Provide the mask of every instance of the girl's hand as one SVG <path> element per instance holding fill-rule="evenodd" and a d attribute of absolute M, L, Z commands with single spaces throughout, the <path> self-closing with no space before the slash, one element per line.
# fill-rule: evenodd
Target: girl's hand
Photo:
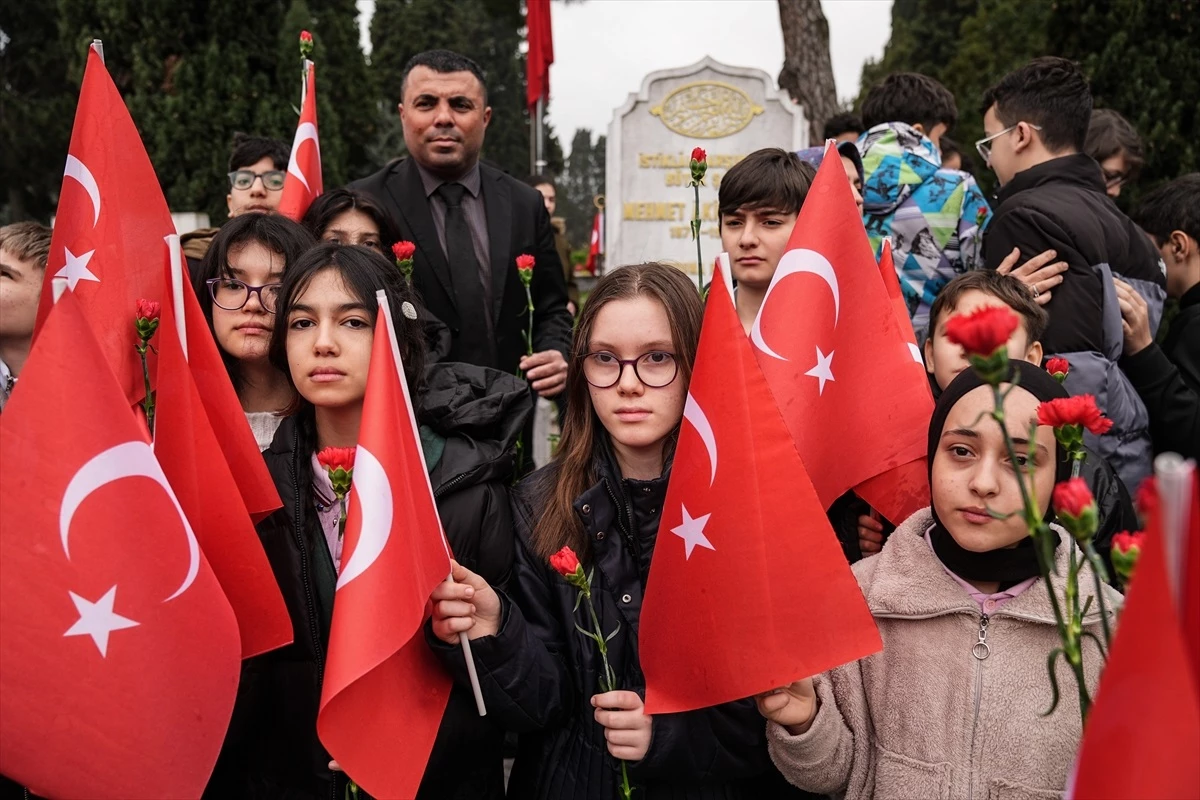
<path fill-rule="evenodd" d="M 452 562 L 453 581 L 444 581 L 436 587 L 431 595 L 432 608 L 432 628 L 435 636 L 449 644 L 458 644 L 460 633 L 466 632 L 471 640 L 498 633 L 501 616 L 500 598 L 484 579 L 456 562 Z"/>
<path fill-rule="evenodd" d="M 882 522 L 868 515 L 859 515 L 857 523 L 857 533 L 860 550 L 864 556 L 870 555 L 881 551 L 884 539 Z"/>
<path fill-rule="evenodd" d="M 807 678 L 759 695 L 755 699 L 760 713 L 769 720 L 775 722 L 783 727 L 792 735 L 800 735 L 808 730 L 816 714 L 817 702 L 814 685 L 811 678 Z"/>
<path fill-rule="evenodd" d="M 631 762 L 640 761 L 645 757 L 651 743 L 652 717 L 645 714 L 642 698 L 633 691 L 614 691 L 593 696 L 591 702 L 596 709 L 594 713 L 596 722 L 604 728 L 610 754 L 615 758 Z"/>

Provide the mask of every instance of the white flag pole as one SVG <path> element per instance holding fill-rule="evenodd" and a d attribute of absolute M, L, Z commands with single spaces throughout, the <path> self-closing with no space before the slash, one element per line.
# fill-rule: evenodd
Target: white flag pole
<path fill-rule="evenodd" d="M 384 317 L 394 358 L 399 374 L 399 378 L 414 438 L 417 443 L 423 471 L 431 502 L 433 502 L 433 492 L 428 480 L 429 473 L 423 450 L 420 446 L 420 438 L 413 405 L 405 377 L 403 363 L 398 346 L 398 341 L 388 299 L 384 290 L 379 290 L 376 294 L 380 312 Z M 479 715 L 486 716 L 487 711 L 478 678 L 469 639 L 466 632 L 460 632 L 459 639 L 464 655 L 470 681 Z M 439 534 L 448 559 L 453 557 L 439 517 Z M 452 573 L 445 579 L 454 584 Z"/>
<path fill-rule="evenodd" d="M 97 38 L 93 40 L 91 44 L 91 48 L 95 50 L 101 59 L 102 63 L 104 63 L 104 55 L 103 44 L 102 40 Z"/>
<path fill-rule="evenodd" d="M 1161 529 L 1163 534 L 1169 587 L 1177 608 L 1183 609 L 1183 587 L 1187 564 L 1187 538 L 1190 522 L 1190 514 L 1199 513 L 1192 506 L 1192 494 L 1193 476 L 1196 466 L 1194 460 L 1186 460 L 1176 453 L 1170 452 L 1159 455 L 1154 462 L 1154 468 L 1160 500 L 1161 516 Z"/>
<path fill-rule="evenodd" d="M 67 278 L 54 277 L 52 280 L 52 300 L 56 304 L 68 287 L 68 282 Z"/>
<path fill-rule="evenodd" d="M 176 234 L 170 234 L 164 237 L 169 251 L 172 300 L 172 304 L 178 336 L 186 360 L 188 356 L 188 351 L 183 286 L 183 262 L 180 244 L 180 237 Z"/>

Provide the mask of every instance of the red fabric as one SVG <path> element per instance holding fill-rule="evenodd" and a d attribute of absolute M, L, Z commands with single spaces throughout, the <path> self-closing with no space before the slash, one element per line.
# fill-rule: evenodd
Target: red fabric
<path fill-rule="evenodd" d="M 598 211 L 594 218 L 593 226 L 587 260 L 585 264 L 585 269 L 592 275 L 596 275 L 598 263 L 598 257 L 601 251 L 601 244 L 603 211 Z"/>
<path fill-rule="evenodd" d="M 535 112 L 538 99 L 549 99 L 549 67 L 554 61 L 551 20 L 550 0 L 527 0 L 527 31 L 528 49 L 526 66 L 527 80 L 527 106 L 531 113 Z"/>
<path fill-rule="evenodd" d="M 1184 640 L 1188 643 L 1190 659 L 1198 695 L 1200 692 L 1200 468 L 1194 476 L 1193 501 L 1190 506 L 1190 524 L 1182 549 L 1185 562 L 1182 572 L 1182 618 L 1184 634 Z"/>
<path fill-rule="evenodd" d="M 129 798 L 199 797 L 211 773 L 230 720 L 239 679 L 240 647 L 235 615 L 194 538 L 89 325 L 83 301 L 67 291 L 49 315 L 0 423 L 4 467 L 0 472 L 0 677 L 0 772 L 46 797 Z"/>
<path fill-rule="evenodd" d="M 317 728 L 322 743 L 352 779 L 375 797 L 415 798 L 449 696 L 451 681 L 428 648 L 421 633 L 430 593 L 450 572 L 449 556 L 427 474 L 402 367 L 395 357 L 385 312 L 381 310 L 376 325 L 345 532 L 345 548 L 336 596 Z"/>
<path fill-rule="evenodd" d="M 161 188 L 138 132 L 98 53 L 89 50 L 57 212 L 35 329 L 39 333 L 53 304 L 52 277 L 67 277 L 80 302 L 104 356 L 113 369 L 130 405 L 142 401 L 145 391 L 133 320 L 138 299 L 162 301 L 168 296 L 163 269 L 169 254 L 163 237 L 176 232 Z"/>
<path fill-rule="evenodd" d="M 876 627 L 749 346 L 720 270 L 712 281 L 696 359 L 639 622 L 639 656 L 646 679 L 646 708 L 652 714 L 683 712 L 747 697 L 871 654 L 882 647 Z"/>
<path fill-rule="evenodd" d="M 309 61 L 306 79 L 306 90 L 297 129 L 293 140 L 287 173 L 278 212 L 295 221 L 300 221 L 315 198 L 323 193 L 323 182 L 317 123 L 317 102 L 315 80 L 315 64 Z"/>
<path fill-rule="evenodd" d="M 197 539 L 237 617 L 243 659 L 293 642 L 293 629 L 285 602 L 237 485 L 210 424 L 178 336 L 173 310 L 168 304 L 154 340 L 160 352 L 155 421 L 155 453 L 197 535 Z"/>
<path fill-rule="evenodd" d="M 895 524 L 928 501 L 927 479 L 920 465 L 926 454 L 926 433 L 933 406 L 927 375 L 899 321 L 873 255 L 839 158 L 822 161 L 792 234 L 788 251 L 780 261 L 751 334 L 758 360 L 825 509 L 844 492 L 865 483 L 862 496 Z M 847 432 L 853 432 L 855 447 L 845 447 Z"/>
<path fill-rule="evenodd" d="M 1090 712 L 1077 762 L 1073 797 L 1079 800 L 1133 800 L 1143 798 L 1200 798 L 1200 774 L 1195 757 L 1200 751 L 1200 700 L 1189 664 L 1188 646 L 1168 577 L 1161 504 L 1149 512 L 1146 538 L 1126 600 L 1117 633 Z M 1195 611 L 1184 609 L 1185 620 Z"/>

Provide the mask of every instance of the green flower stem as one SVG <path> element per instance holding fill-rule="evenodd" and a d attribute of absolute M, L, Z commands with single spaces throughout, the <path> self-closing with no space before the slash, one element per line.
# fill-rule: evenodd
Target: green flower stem
<path fill-rule="evenodd" d="M 1111 648 L 1111 629 L 1103 587 L 1107 580 L 1107 571 L 1101 558 L 1095 548 L 1093 539 L 1089 538 L 1084 544 L 1084 553 L 1092 569 L 1095 594 L 1099 609 L 1106 650 Z M 1086 458 L 1086 452 L 1081 448 L 1072 453 L 1071 478 L 1079 477 L 1083 462 Z"/>
<path fill-rule="evenodd" d="M 694 206 L 694 216 L 691 224 L 693 236 L 696 241 L 697 253 L 698 277 L 698 289 L 703 295 L 703 265 L 700 236 L 701 228 L 699 191 L 700 182 L 694 180 L 692 184 L 694 188 L 695 197 Z"/>
<path fill-rule="evenodd" d="M 145 390 L 145 397 L 143 405 L 147 420 L 147 425 L 152 437 L 154 432 L 155 400 L 151 390 L 150 379 L 148 369 L 148 362 L 146 354 L 149 348 L 148 340 L 143 339 L 136 349 L 141 359 Z"/>
<path fill-rule="evenodd" d="M 585 583 L 580 590 L 584 596 L 593 627 L 592 638 L 596 641 L 602 660 L 604 675 L 601 680 L 601 689 L 606 693 L 616 690 L 615 675 L 610 665 L 607 655 L 607 641 L 603 634 L 591 597 L 590 585 Z M 632 788 L 629 782 L 627 766 L 625 760 L 619 760 L 621 775 L 621 784 L 619 788 L 622 800 L 630 800 L 632 793 Z"/>

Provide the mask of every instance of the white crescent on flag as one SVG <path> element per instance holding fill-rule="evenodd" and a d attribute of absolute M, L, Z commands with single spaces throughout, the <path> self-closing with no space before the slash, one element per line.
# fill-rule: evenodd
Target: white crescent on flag
<path fill-rule="evenodd" d="M 336 588 L 339 590 L 365 572 L 381 554 L 389 539 L 393 520 L 393 495 L 386 472 L 378 459 L 360 444 L 354 461 L 353 485 L 361 512 L 361 523 L 360 534 L 353 551 L 342 569 Z"/>
<path fill-rule="evenodd" d="M 93 226 L 97 225 L 101 210 L 101 199 L 99 187 L 92 173 L 84 163 L 72 155 L 68 154 L 63 178 L 73 178 L 87 191 L 92 203 L 94 214 Z"/>
<path fill-rule="evenodd" d="M 816 251 L 805 249 L 794 249 L 785 253 L 781 259 L 771 283 L 763 299 L 762 305 L 752 327 L 751 338 L 754 345 L 765 354 L 780 360 L 788 360 L 771 349 L 764 340 L 761 329 L 761 319 L 773 291 L 784 278 L 801 273 L 811 273 L 821 278 L 830 288 L 834 302 L 835 312 L 834 326 L 836 327 L 840 313 L 840 293 L 836 273 L 828 260 Z"/>
<path fill-rule="evenodd" d="M 717 472 L 717 461 L 718 453 L 714 433 L 711 425 L 701 406 L 696 402 L 692 395 L 688 393 L 685 403 L 683 418 L 691 423 L 699 435 L 705 446 L 709 461 L 711 473 L 710 478 L 710 489 L 714 482 Z"/>
<path fill-rule="evenodd" d="M 311 191 L 308 181 L 297 161 L 297 154 L 302 143 L 307 140 L 312 140 L 319 160 L 320 154 L 317 128 L 313 123 L 305 122 L 298 126 L 291 151 L 288 168 L 288 173 L 293 175 L 299 179 L 307 190 Z"/>

